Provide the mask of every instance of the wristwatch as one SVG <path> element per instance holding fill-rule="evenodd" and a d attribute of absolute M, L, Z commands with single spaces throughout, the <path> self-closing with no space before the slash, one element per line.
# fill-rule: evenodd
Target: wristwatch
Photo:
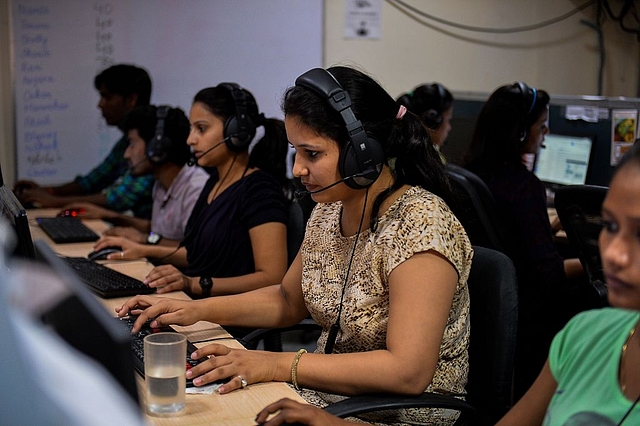
<path fill-rule="evenodd" d="M 211 296 L 212 289 L 213 285 L 213 280 L 209 277 L 201 277 L 199 281 L 200 286 L 202 290 L 202 297 L 207 297 Z"/>
<path fill-rule="evenodd" d="M 161 239 L 163 238 L 162 235 L 158 234 L 159 233 L 150 232 L 148 236 L 147 237 L 147 244 L 149 244 L 153 245 L 158 244 Z"/>

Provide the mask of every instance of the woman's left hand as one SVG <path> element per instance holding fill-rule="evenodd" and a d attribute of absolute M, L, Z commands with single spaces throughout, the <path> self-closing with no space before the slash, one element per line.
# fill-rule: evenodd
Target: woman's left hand
<path fill-rule="evenodd" d="M 217 390 L 222 394 L 243 388 L 243 379 L 249 384 L 274 381 L 276 377 L 277 363 L 277 357 L 285 354 L 241 349 L 233 349 L 223 345 L 214 343 L 201 348 L 192 354 L 192 359 L 197 359 L 209 357 L 208 359 L 187 371 L 187 378 L 193 378 L 194 385 L 202 386 L 220 379 L 230 378 L 231 379 Z"/>
<path fill-rule="evenodd" d="M 174 291 L 182 291 L 191 292 L 191 282 L 192 278 L 182 274 L 174 265 L 160 265 L 151 270 L 143 282 L 150 287 L 155 289 L 158 294 L 166 293 Z"/>

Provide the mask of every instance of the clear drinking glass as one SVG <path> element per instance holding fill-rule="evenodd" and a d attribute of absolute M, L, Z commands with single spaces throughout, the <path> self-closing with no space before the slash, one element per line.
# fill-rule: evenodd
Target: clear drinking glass
<path fill-rule="evenodd" d="M 185 375 L 186 337 L 180 333 L 168 332 L 161 332 L 145 336 L 144 343 L 145 382 L 147 412 L 152 415 L 165 416 L 179 415 L 185 411 L 186 380 Z"/>

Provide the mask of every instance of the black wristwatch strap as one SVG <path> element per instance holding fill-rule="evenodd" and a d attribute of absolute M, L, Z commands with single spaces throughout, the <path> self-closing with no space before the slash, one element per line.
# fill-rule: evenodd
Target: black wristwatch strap
<path fill-rule="evenodd" d="M 211 296 L 212 289 L 213 285 L 213 280 L 209 277 L 201 277 L 199 281 L 200 286 L 202 290 L 202 297 L 207 297 Z"/>

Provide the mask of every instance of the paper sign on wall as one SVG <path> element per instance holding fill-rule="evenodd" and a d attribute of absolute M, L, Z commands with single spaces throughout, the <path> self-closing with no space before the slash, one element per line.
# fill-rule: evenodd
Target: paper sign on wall
<path fill-rule="evenodd" d="M 346 15 L 344 33 L 344 38 L 375 39 L 381 38 L 381 8 L 382 0 L 346 0 Z"/>
<path fill-rule="evenodd" d="M 610 164 L 614 166 L 619 162 L 620 158 L 633 143 L 636 138 L 637 121 L 638 111 L 636 110 L 612 110 L 612 136 Z"/>

